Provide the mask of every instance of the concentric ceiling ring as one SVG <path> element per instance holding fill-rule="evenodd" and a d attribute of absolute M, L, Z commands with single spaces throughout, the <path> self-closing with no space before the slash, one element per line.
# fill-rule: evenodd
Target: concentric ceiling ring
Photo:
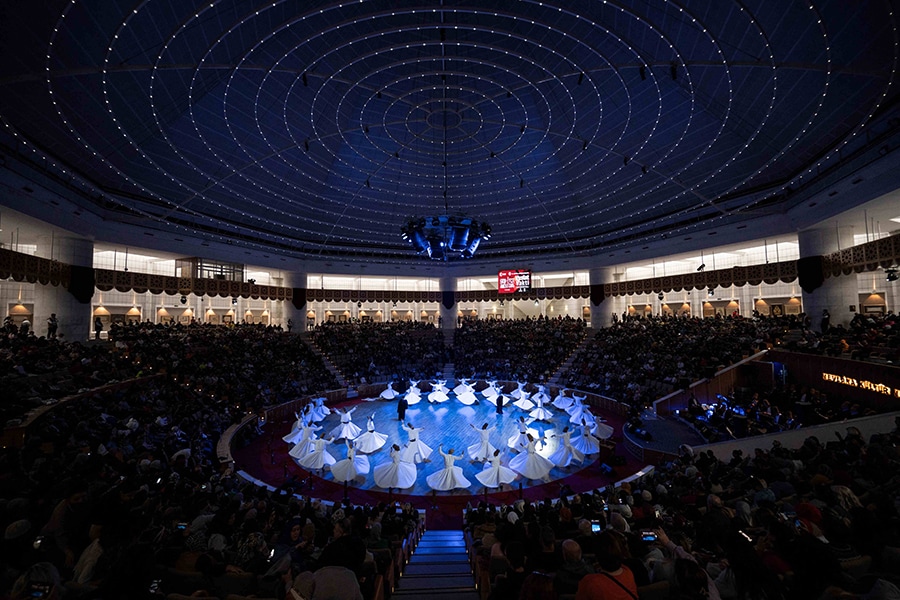
<path fill-rule="evenodd" d="M 494 236 L 480 255 L 589 252 L 626 243 L 639 236 L 666 236 L 751 217 L 753 207 L 822 170 L 886 103 L 894 101 L 898 50 L 896 19 L 889 1 L 837 6 L 825 3 L 665 2 L 558 2 L 429 3 L 268 1 L 264 3 L 144 1 L 118 13 L 71 0 L 56 17 L 44 49 L 23 40 L 24 60 L 43 70 L 44 96 L 6 80 L 0 115 L 27 138 L 112 195 L 120 205 L 165 227 L 300 253 L 396 258 L 406 255 L 397 227 L 413 215 L 461 211 L 493 223 Z M 20 27 L 39 27 L 39 13 L 13 16 Z"/>

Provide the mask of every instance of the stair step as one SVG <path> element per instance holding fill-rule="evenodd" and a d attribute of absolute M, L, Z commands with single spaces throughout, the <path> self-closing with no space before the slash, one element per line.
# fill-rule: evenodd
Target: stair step
<path fill-rule="evenodd" d="M 406 566 L 402 578 L 424 576 L 430 576 L 440 569 L 440 574 L 445 575 L 463 575 L 467 574 L 471 575 L 471 567 L 465 563 L 455 563 L 439 565 L 426 564 L 410 564 Z"/>
<path fill-rule="evenodd" d="M 408 564 L 429 564 L 452 563 L 468 563 L 468 557 L 466 553 L 450 554 L 424 554 L 414 553 L 410 559 Z"/>
<path fill-rule="evenodd" d="M 397 589 L 408 590 L 443 589 L 451 588 L 474 589 L 474 578 L 470 575 L 434 575 L 430 577 L 419 577 L 411 578 L 401 577 L 397 584 Z"/>
<path fill-rule="evenodd" d="M 466 547 L 465 543 L 457 545 L 451 542 L 445 544 L 425 545 L 420 541 L 413 555 L 424 554 L 466 554 Z"/>
<path fill-rule="evenodd" d="M 420 541 L 416 548 L 434 548 L 438 547 L 459 548 L 465 548 L 465 540 L 448 538 L 443 540 L 433 539 Z"/>
<path fill-rule="evenodd" d="M 434 530 L 428 529 L 423 535 L 421 539 L 436 538 L 456 538 L 463 539 L 464 536 L 463 532 L 455 530 Z"/>
<path fill-rule="evenodd" d="M 412 591 L 406 592 L 399 590 L 395 590 L 390 597 L 400 600 L 433 600 L 437 597 L 442 598 L 451 598 L 454 600 L 481 600 L 478 591 L 469 591 L 432 589 L 426 592 L 420 591 Z"/>

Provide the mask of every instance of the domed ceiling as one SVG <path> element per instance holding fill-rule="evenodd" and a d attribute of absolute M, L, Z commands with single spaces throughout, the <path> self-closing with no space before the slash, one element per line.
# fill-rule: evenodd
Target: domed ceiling
<path fill-rule="evenodd" d="M 733 1 L 600 0 L 463 2 L 248 0 L 63 1 L 17 3 L 3 15 L 0 107 L 6 146 L 36 147 L 58 171 L 76 175 L 83 204 L 114 220 L 299 256 L 418 260 L 399 232 L 412 217 L 464 215 L 490 224 L 494 234 L 475 257 L 578 255 L 737 222 L 790 203 L 790 192 L 814 180 L 877 116 L 897 102 L 898 30 L 892 2 L 763 0 Z"/>

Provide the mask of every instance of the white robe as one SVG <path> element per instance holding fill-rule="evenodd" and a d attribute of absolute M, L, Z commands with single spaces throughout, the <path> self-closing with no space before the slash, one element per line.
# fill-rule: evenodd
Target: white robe
<path fill-rule="evenodd" d="M 497 427 L 491 427 L 486 429 L 478 429 L 476 430 L 480 436 L 480 440 L 467 448 L 467 452 L 472 461 L 486 461 L 491 457 L 496 449 L 489 441 L 490 435 Z"/>
<path fill-rule="evenodd" d="M 515 472 L 501 464 L 500 455 L 491 457 L 489 463 L 485 464 L 483 470 L 475 475 L 476 479 L 484 486 L 490 488 L 496 488 L 503 484 L 508 484 L 515 480 L 517 476 Z"/>
<path fill-rule="evenodd" d="M 376 466 L 373 471 L 373 477 L 376 486 L 386 489 L 393 488 L 406 489 L 411 488 L 415 484 L 417 473 L 415 465 L 409 462 L 402 461 L 401 452 L 392 448 L 390 455 L 392 461 Z"/>
<path fill-rule="evenodd" d="M 544 480 L 555 465 L 546 458 L 536 453 L 534 441 L 529 441 L 525 451 L 519 454 L 510 460 L 509 467 L 514 471 L 531 480 Z"/>
<path fill-rule="evenodd" d="M 389 382 L 386 389 L 380 393 L 379 397 L 384 400 L 392 400 L 397 397 L 398 393 L 393 388 L 393 382 Z"/>
<path fill-rule="evenodd" d="M 367 456 L 356 454 L 356 450 L 352 446 L 348 444 L 347 457 L 343 460 L 337 462 L 330 468 L 335 481 L 351 481 L 360 475 L 368 474 L 370 469 L 370 464 Z"/>
<path fill-rule="evenodd" d="M 523 421 L 517 421 L 516 423 L 518 427 L 518 433 L 514 434 L 508 440 L 508 446 L 512 449 L 519 451 L 524 450 L 527 446 L 528 442 L 527 431 L 527 424 Z"/>
<path fill-rule="evenodd" d="M 409 437 L 409 442 L 407 446 L 403 451 L 403 458 L 404 462 L 417 463 L 428 460 L 433 450 L 419 438 L 419 434 L 424 428 L 407 428 Z"/>
<path fill-rule="evenodd" d="M 371 453 L 376 451 L 383 447 L 388 439 L 387 435 L 375 431 L 374 420 L 371 415 L 367 421 L 367 431 L 359 435 L 353 441 L 353 445 L 356 450 L 362 453 Z"/>
<path fill-rule="evenodd" d="M 336 463 L 336 459 L 328 452 L 326 448 L 331 442 L 323 439 L 318 439 L 313 443 L 314 449 L 298 460 L 299 465 L 309 470 L 319 470 Z"/>
<path fill-rule="evenodd" d="M 446 453 L 441 450 L 440 453 L 444 459 L 444 468 L 428 476 L 426 481 L 430 488 L 436 490 L 443 491 L 460 488 L 467 488 L 471 486 L 471 482 L 464 476 L 461 468 L 453 465 L 461 456 Z"/>
<path fill-rule="evenodd" d="M 584 459 L 584 454 L 580 451 L 572 446 L 570 431 L 565 431 L 559 436 L 560 440 L 559 447 L 548 459 L 558 467 L 567 467 L 574 462 L 581 464 Z"/>
<path fill-rule="evenodd" d="M 347 411 L 341 412 L 341 420 L 339 425 L 330 432 L 330 437 L 335 440 L 344 439 L 354 439 L 361 433 L 361 429 L 353 423 L 351 413 L 356 410 L 356 406 Z"/>

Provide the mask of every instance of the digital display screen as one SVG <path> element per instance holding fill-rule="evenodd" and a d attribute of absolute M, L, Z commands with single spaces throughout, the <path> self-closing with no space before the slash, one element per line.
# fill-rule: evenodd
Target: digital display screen
<path fill-rule="evenodd" d="M 498 277 L 498 292 L 501 294 L 508 294 L 527 291 L 531 288 L 531 271 L 525 270 L 504 270 L 499 272 Z"/>

